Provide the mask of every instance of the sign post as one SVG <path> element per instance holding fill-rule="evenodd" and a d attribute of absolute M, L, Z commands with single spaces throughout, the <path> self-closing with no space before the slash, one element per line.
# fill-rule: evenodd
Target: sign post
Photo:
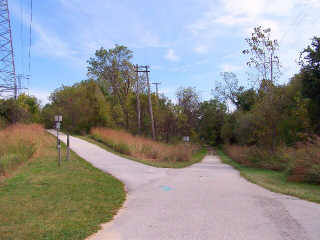
<path fill-rule="evenodd" d="M 184 142 L 187 143 L 190 141 L 190 137 L 188 136 L 184 136 L 183 139 Z"/>
<path fill-rule="evenodd" d="M 60 168 L 61 164 L 61 143 L 59 137 L 59 131 L 61 127 L 62 117 L 61 115 L 56 115 L 54 118 L 56 124 L 55 128 L 56 126 L 57 136 L 57 141 L 58 157 L 58 165 Z"/>
<path fill-rule="evenodd" d="M 66 160 L 68 161 L 69 160 L 70 150 L 70 144 L 69 137 L 69 133 L 67 133 L 67 149 Z"/>

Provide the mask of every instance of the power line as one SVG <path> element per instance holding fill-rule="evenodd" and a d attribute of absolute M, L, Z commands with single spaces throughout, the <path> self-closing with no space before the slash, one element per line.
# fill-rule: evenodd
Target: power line
<path fill-rule="evenodd" d="M 33 0 L 30 0 L 30 17 L 29 34 L 29 43 L 28 60 L 28 72 L 31 77 L 31 53 L 32 37 L 32 26 L 33 10 Z M 29 79 L 31 78 L 27 78 L 27 82 L 28 90 L 30 86 L 29 87 L 30 82 Z"/>

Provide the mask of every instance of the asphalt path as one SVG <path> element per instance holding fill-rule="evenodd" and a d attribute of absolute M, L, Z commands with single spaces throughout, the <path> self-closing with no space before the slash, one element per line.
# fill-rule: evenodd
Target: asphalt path
<path fill-rule="evenodd" d="M 123 207 L 111 222 L 102 225 L 102 229 L 97 233 L 89 237 L 88 240 L 168 240 L 263 240 L 320 240 L 320 204 L 313 203 L 288 196 L 271 192 L 247 181 L 239 175 L 239 172 L 226 164 L 222 164 L 217 156 L 211 155 L 206 156 L 202 162 L 183 169 L 172 169 L 156 168 L 138 163 L 115 155 L 95 145 L 75 137 L 70 137 L 71 149 L 94 166 L 116 177 L 125 183 L 127 191 L 127 199 Z M 66 143 L 66 137 L 62 134 L 61 140 Z"/>

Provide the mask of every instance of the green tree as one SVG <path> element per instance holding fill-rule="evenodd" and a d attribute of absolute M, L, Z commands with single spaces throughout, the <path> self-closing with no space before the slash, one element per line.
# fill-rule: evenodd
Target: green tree
<path fill-rule="evenodd" d="M 200 138 L 205 140 L 208 144 L 212 145 L 216 145 L 222 143 L 221 131 L 224 124 L 225 119 L 226 115 L 226 105 L 222 103 L 215 99 L 211 100 L 202 102 L 199 110 L 200 114 L 199 129 Z"/>
<path fill-rule="evenodd" d="M 198 119 L 200 103 L 200 98 L 195 88 L 189 87 L 187 88 L 179 88 L 176 93 L 176 96 L 178 101 L 177 105 L 178 105 L 182 113 L 187 117 L 187 121 L 185 125 L 184 126 L 184 134 L 189 135 L 190 135 L 192 131 L 196 128 Z"/>
<path fill-rule="evenodd" d="M 16 100 L 12 98 L 4 100 L 0 100 L 0 117 L 9 123 L 24 122 L 24 123 L 39 122 L 40 120 L 40 102 L 37 98 L 33 96 L 29 96 L 25 94 L 20 94 Z"/>
<path fill-rule="evenodd" d="M 256 91 L 252 88 L 238 93 L 237 98 L 237 106 L 239 110 L 246 111 L 250 111 L 256 102 L 258 97 Z"/>
<path fill-rule="evenodd" d="M 100 86 L 105 94 L 113 97 L 113 104 L 120 104 L 123 111 L 125 115 L 125 124 L 127 131 L 129 128 L 129 117 L 128 100 L 129 96 L 134 90 L 135 81 L 137 80 L 134 71 L 132 63 L 130 61 L 133 56 L 131 50 L 124 46 L 116 45 L 114 48 L 107 50 L 103 48 L 96 50 L 95 57 L 88 59 L 88 76 L 92 78 L 97 81 Z"/>
<path fill-rule="evenodd" d="M 42 113 L 42 118 L 45 122 L 46 126 L 52 126 L 53 113 L 55 115 L 59 114 L 63 115 L 63 128 L 68 131 L 77 133 L 84 132 L 89 132 L 90 128 L 94 126 L 113 126 L 110 105 L 106 100 L 98 85 L 92 80 L 91 80 L 81 82 L 70 87 L 64 86 L 54 91 L 50 96 L 51 103 L 50 105 L 46 105 Z"/>
<path fill-rule="evenodd" d="M 300 53 L 300 62 L 301 68 L 300 73 L 297 77 L 301 78 L 302 88 L 302 95 L 307 98 L 311 99 L 309 106 L 309 111 L 311 115 L 312 124 L 314 125 L 317 133 L 320 133 L 320 73 L 320 37 L 314 37 L 310 45 Z"/>

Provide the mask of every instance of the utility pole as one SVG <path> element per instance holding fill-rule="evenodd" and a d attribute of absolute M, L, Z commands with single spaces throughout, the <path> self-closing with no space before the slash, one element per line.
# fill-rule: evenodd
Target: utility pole
<path fill-rule="evenodd" d="M 137 110 L 137 115 L 138 127 L 138 131 L 140 135 L 141 132 L 141 114 L 140 97 L 140 92 L 139 75 L 139 67 L 137 63 L 135 67 L 136 75 L 136 94 Z"/>
<path fill-rule="evenodd" d="M 150 115 L 152 131 L 152 137 L 154 141 L 155 139 L 155 128 L 153 114 L 152 106 L 151 95 L 150 85 L 149 78 L 149 66 L 138 66 L 138 69 L 136 70 L 138 73 L 141 72 L 146 73 L 147 82 L 148 92 L 149 111 Z M 146 70 L 139 70 L 139 68 L 143 68 Z"/>
<path fill-rule="evenodd" d="M 149 74 L 147 74 L 151 71 L 148 70 L 149 66 L 145 66 L 146 77 L 147 77 L 148 93 L 149 109 L 151 121 L 152 127 L 152 137 L 154 141 L 155 139 L 155 129 L 153 116 L 152 103 L 151 98 L 151 94 L 149 78 Z"/>
<path fill-rule="evenodd" d="M 158 85 L 162 84 L 160 83 L 162 82 L 156 82 L 151 84 L 157 85 L 156 86 L 156 93 L 157 97 L 159 97 L 158 92 Z"/>

